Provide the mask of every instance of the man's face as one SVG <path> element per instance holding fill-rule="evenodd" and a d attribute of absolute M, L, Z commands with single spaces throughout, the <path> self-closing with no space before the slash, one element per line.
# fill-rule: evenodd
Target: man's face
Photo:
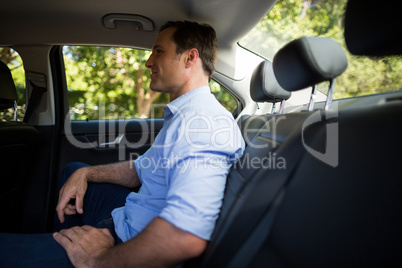
<path fill-rule="evenodd" d="M 175 28 L 167 28 L 159 33 L 153 46 L 152 53 L 146 63 L 146 67 L 151 69 L 151 79 L 150 88 L 154 91 L 168 93 L 173 93 L 179 91 L 182 84 L 182 79 L 181 75 L 185 67 L 184 61 L 182 59 L 182 55 L 176 53 L 176 45 L 172 38 Z"/>

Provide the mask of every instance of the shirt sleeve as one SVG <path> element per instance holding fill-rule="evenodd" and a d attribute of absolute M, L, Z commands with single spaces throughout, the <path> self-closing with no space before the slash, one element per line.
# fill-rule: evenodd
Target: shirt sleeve
<path fill-rule="evenodd" d="M 169 170 L 167 175 L 170 179 L 170 186 L 167 197 L 167 205 L 162 211 L 160 216 L 182 230 L 189 232 L 202 238 L 202 239 L 209 240 L 218 217 L 222 201 L 227 175 L 229 168 L 226 157 L 221 155 L 217 155 L 210 152 L 205 152 L 187 156 L 174 162 L 176 167 Z"/>

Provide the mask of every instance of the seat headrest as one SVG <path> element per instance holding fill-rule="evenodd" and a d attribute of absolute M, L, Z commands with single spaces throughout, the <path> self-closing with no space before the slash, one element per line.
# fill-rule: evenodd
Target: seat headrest
<path fill-rule="evenodd" d="M 272 67 L 272 63 L 268 61 L 263 61 L 257 66 L 253 72 L 251 79 L 250 86 L 250 94 L 252 99 L 256 102 L 269 102 L 274 103 L 289 99 L 291 95 L 291 93 L 283 89 L 278 83 L 274 75 Z"/>
<path fill-rule="evenodd" d="M 17 93 L 13 78 L 12 77 L 11 72 L 7 65 L 4 62 L 0 61 L 0 109 L 6 109 L 10 108 L 14 106 L 14 101 L 17 100 Z"/>
<path fill-rule="evenodd" d="M 278 83 L 285 89 L 289 91 L 296 91 L 325 81 L 329 81 L 343 73 L 346 69 L 348 64 L 346 55 L 342 48 L 337 42 L 330 38 L 320 37 L 304 37 L 292 41 L 279 50 L 274 57 L 273 62 L 273 69 Z"/>
<path fill-rule="evenodd" d="M 349 0 L 346 7 L 345 18 L 345 28 L 344 35 L 346 44 L 348 49 L 351 53 L 356 55 L 377 56 L 386 56 L 402 54 L 402 29 L 400 19 L 400 10 L 397 6 L 398 1 L 390 2 L 382 2 L 371 0 Z"/>

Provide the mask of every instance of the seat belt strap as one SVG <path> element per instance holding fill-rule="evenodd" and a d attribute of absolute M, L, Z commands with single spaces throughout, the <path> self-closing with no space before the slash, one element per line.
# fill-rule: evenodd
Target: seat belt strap
<path fill-rule="evenodd" d="M 26 123 L 30 122 L 31 119 L 38 109 L 43 95 L 47 90 L 46 88 L 37 86 L 31 80 L 30 82 L 31 87 L 32 85 L 32 90 L 31 95 L 29 99 L 28 106 L 26 110 L 23 122 Z"/>
<path fill-rule="evenodd" d="M 282 189 L 278 194 L 277 198 L 274 201 L 270 209 L 263 217 L 258 223 L 245 241 L 229 263 L 228 267 L 233 267 L 237 265 L 239 267 L 249 267 L 263 245 L 266 240 L 270 236 L 274 223 L 278 209 L 284 197 L 286 190 Z M 255 249 L 250 253 L 250 248 Z"/>

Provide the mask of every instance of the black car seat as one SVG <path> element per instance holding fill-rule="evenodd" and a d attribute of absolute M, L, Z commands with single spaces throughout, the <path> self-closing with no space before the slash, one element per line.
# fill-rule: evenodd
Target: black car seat
<path fill-rule="evenodd" d="M 402 237 L 402 178 L 400 174 L 400 148 L 402 148 L 402 104 L 400 98 L 387 98 L 385 94 L 383 102 L 371 106 L 340 110 L 338 115 L 329 120 L 323 120 L 310 128 L 308 142 L 313 147 L 321 147 L 326 140 L 329 122 L 338 124 L 338 164 L 335 168 L 321 161 L 309 153 L 305 152 L 286 189 L 286 193 L 279 209 L 270 234 L 257 254 L 253 256 L 253 261 L 242 267 L 401 267 Z M 401 24 L 396 6 L 379 4 L 375 1 L 348 0 L 345 17 L 345 41 L 350 52 L 356 55 L 377 56 L 401 55 L 402 51 L 401 43 L 402 27 L 392 27 Z M 278 77 L 280 84 L 283 80 Z"/>
<path fill-rule="evenodd" d="M 206 267 L 246 267 L 252 260 L 269 235 L 274 222 L 275 216 L 284 197 L 285 189 L 299 165 L 300 160 L 306 152 L 303 137 L 305 129 L 305 122 L 315 113 L 307 111 L 295 113 L 281 114 L 267 114 L 267 124 L 276 125 L 275 128 L 263 126 L 247 147 L 245 153 L 232 169 L 229 174 L 224 198 L 221 213 L 207 250 L 202 257 L 190 264 L 195 266 Z M 290 56 L 280 60 L 284 61 L 293 60 L 293 55 L 310 58 L 317 57 L 309 64 L 317 64 L 324 68 L 312 68 L 315 66 L 302 66 L 310 70 L 316 71 L 313 75 L 304 77 L 306 80 L 299 80 L 299 86 L 292 90 L 302 89 L 320 82 L 331 80 L 338 76 L 346 69 L 347 60 L 343 51 L 337 49 L 339 44 L 328 38 L 304 38 L 294 41 L 283 49 L 282 53 Z M 315 52 L 321 51 L 319 58 L 316 53 L 310 54 L 311 50 Z M 320 65 L 324 62 L 330 62 L 325 66 Z M 302 49 L 298 49 L 301 42 L 303 44 Z"/>
<path fill-rule="evenodd" d="M 289 171 L 287 181 L 273 202 L 262 214 L 255 212 L 263 209 L 256 196 L 271 192 L 276 172 L 266 172 L 266 176 L 259 179 L 258 187 L 254 186 L 250 194 L 244 198 L 249 206 L 242 205 L 243 209 L 238 210 L 238 217 L 223 229 L 216 230 L 225 238 L 215 245 L 215 241 L 211 241 L 211 250 L 216 251 L 205 255 L 204 267 L 400 267 L 402 263 L 400 256 L 402 248 L 402 217 L 400 212 L 402 208 L 402 180 L 400 174 L 400 148 L 402 148 L 402 123 L 400 119 L 402 108 L 400 98 L 388 98 L 384 97 L 384 101 L 373 106 L 344 109 L 337 109 L 336 103 L 327 105 L 327 112 L 321 111 L 310 112 L 311 116 L 305 122 L 315 123 L 306 125 L 302 132 L 303 144 L 284 142 L 277 151 L 291 157 L 285 151 L 300 154 L 294 167 Z M 392 19 L 384 18 L 386 31 L 378 30 L 377 19 L 374 28 L 369 29 L 373 24 L 367 23 L 376 14 L 391 16 L 380 9 L 389 10 L 388 5 L 374 5 L 361 1 L 350 0 L 347 7 L 345 29 L 346 41 L 354 39 L 347 47 L 353 47 L 354 53 L 366 55 L 381 55 L 400 54 L 402 49 L 394 40 L 399 37 L 394 30 L 389 30 L 389 25 L 395 25 L 399 22 L 396 15 Z M 322 68 L 314 68 L 308 59 L 325 46 L 322 44 L 308 53 L 300 53 L 304 46 L 313 43 L 296 41 L 277 54 L 273 63 L 275 73 L 279 83 L 285 88 L 294 89 L 318 82 L 327 74 L 316 72 Z M 336 137 L 336 163 L 326 162 L 326 158 L 312 154 L 307 148 L 312 148 L 325 153 L 328 148 L 329 135 Z M 316 59 L 324 61 L 317 65 L 324 67 L 331 64 L 327 57 L 329 53 L 323 53 Z M 244 225 L 237 227 L 236 232 L 229 232 L 239 221 Z M 232 246 L 237 243 L 236 239 L 242 239 L 237 250 Z M 248 232 L 245 239 L 240 235 L 246 227 Z M 248 229 L 247 224 L 259 222 Z M 301 151 L 294 150 L 298 146 L 305 149 Z M 356 25 L 360 25 L 364 29 L 355 29 Z M 374 36 L 380 36 L 383 44 Z M 232 242 L 223 245 L 224 240 Z M 349 31 L 358 31 L 357 35 Z"/>
<path fill-rule="evenodd" d="M 1 172 L 0 185 L 0 201 L 2 204 L 2 219 L 0 222 L 0 232 L 15 232 L 19 231 L 20 225 L 20 218 L 22 211 L 24 179 L 27 173 L 26 166 L 32 151 L 39 138 L 39 133 L 35 127 L 16 121 L 2 121 L 0 124 L 0 168 Z M 0 110 L 12 108 L 16 109 L 17 91 L 10 71 L 6 64 L 0 61 Z"/>
<path fill-rule="evenodd" d="M 254 70 L 250 82 L 250 95 L 253 101 L 257 103 L 263 103 L 267 102 L 272 103 L 272 109 L 271 114 L 276 113 L 276 103 L 280 102 L 281 104 L 278 113 L 283 113 L 285 101 L 289 99 L 291 95 L 291 92 L 284 90 L 278 83 L 273 72 L 272 63 L 266 60 L 259 63 Z M 238 123 L 240 129 L 247 146 L 264 124 L 266 124 L 269 117 L 265 114 L 261 115 L 243 115 L 239 118 Z"/>
<path fill-rule="evenodd" d="M 336 138 L 336 143 L 333 147 L 337 160 L 334 166 L 307 150 L 302 155 L 286 187 L 270 231 L 259 251 L 245 267 L 400 267 L 402 263 L 400 256 L 402 249 L 402 217 L 400 212 L 402 208 L 402 178 L 400 174 L 400 148 L 402 148 L 402 124 L 400 118 L 402 114 L 402 104 L 400 100 L 384 97 L 384 101 L 373 106 L 334 110 L 330 118 L 321 118 L 305 130 L 305 142 L 308 147 L 325 153 L 328 148 L 329 134 Z M 303 84 L 308 76 L 289 76 L 289 69 L 293 74 L 305 72 L 306 67 L 295 67 L 296 58 L 287 49 L 273 63 L 279 83 L 286 88 L 290 83 Z M 375 14 L 385 14 L 376 9 L 386 6 L 377 4 L 372 14 L 360 14 L 371 4 L 361 1 L 349 1 L 346 16 L 345 30 L 352 28 L 367 16 L 368 21 Z M 380 48 L 376 39 L 374 47 L 366 43 L 362 44 L 360 53 L 369 53 L 369 48 L 378 53 L 378 49 L 390 52 L 395 50 L 395 44 L 391 43 Z M 350 7 L 354 9 L 353 19 L 348 17 Z M 277 61 L 281 61 L 282 68 L 276 70 Z M 367 38 L 359 41 L 366 42 Z"/>
<path fill-rule="evenodd" d="M 292 93 L 283 89 L 278 83 L 273 70 L 272 63 L 268 61 L 262 61 L 255 69 L 253 72 L 250 83 L 250 95 L 252 99 L 256 102 L 268 102 L 273 103 L 273 107 L 271 113 L 275 113 L 276 103 L 281 102 L 281 106 L 278 113 L 282 113 L 284 109 L 284 105 L 285 101 L 289 99 Z"/>

